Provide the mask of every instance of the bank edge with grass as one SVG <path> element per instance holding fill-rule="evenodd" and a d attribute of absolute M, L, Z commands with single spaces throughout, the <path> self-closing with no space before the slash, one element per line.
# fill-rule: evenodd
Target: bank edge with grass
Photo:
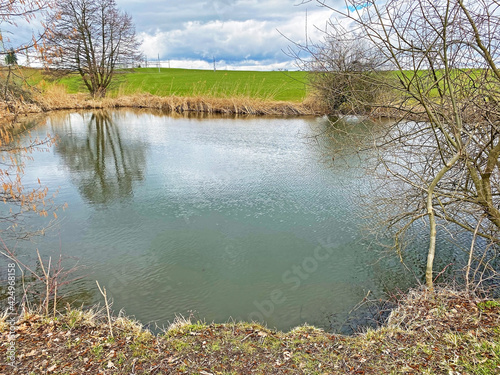
<path fill-rule="evenodd" d="M 86 310 L 68 308 L 54 317 L 34 312 L 26 313 L 19 317 L 15 327 L 16 335 L 17 367 L 13 368 L 0 361 L 0 374 L 183 374 L 283 374 L 287 373 L 322 374 L 496 374 L 500 373 L 500 302 L 482 299 L 448 289 L 439 289 L 434 292 L 421 289 L 410 291 L 392 312 L 387 323 L 378 329 L 369 329 L 357 335 L 347 336 L 331 334 L 311 326 L 300 326 L 286 333 L 273 330 L 256 323 L 232 322 L 217 324 L 195 321 L 180 317 L 159 334 L 155 335 L 138 323 L 120 314 L 111 318 L 111 329 L 104 310 L 97 308 Z M 5 358 L 7 326 L 4 318 L 0 323 L 0 357 Z"/>
<path fill-rule="evenodd" d="M 35 113 L 66 109 L 127 108 L 152 108 L 172 113 L 195 112 L 213 114 L 296 116 L 324 114 L 322 107 L 307 96 L 305 72 L 248 72 L 228 71 L 218 72 L 183 69 L 162 69 L 161 74 L 152 69 L 126 70 L 116 75 L 116 84 L 107 97 L 102 99 L 93 99 L 85 90 L 77 77 L 53 78 L 42 70 L 22 67 L 18 71 L 23 80 L 18 84 L 29 86 L 34 93 L 29 101 L 20 96 L 14 101 L 3 103 L 0 112 L 5 121 L 18 114 Z"/>

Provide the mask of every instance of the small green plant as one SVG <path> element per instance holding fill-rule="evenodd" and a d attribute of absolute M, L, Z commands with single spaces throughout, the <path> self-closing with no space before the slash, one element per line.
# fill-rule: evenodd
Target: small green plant
<path fill-rule="evenodd" d="M 81 312 L 80 312 L 76 310 L 71 310 L 67 315 L 67 321 L 66 326 L 70 329 L 74 328 L 77 323 L 81 320 Z"/>
<path fill-rule="evenodd" d="M 189 348 L 189 344 L 183 341 L 179 340 L 176 340 L 171 342 L 171 345 L 176 351 L 181 352 L 186 349 Z"/>
<path fill-rule="evenodd" d="M 484 301 L 477 304 L 477 307 L 482 311 L 493 310 L 491 309 L 499 308 L 500 306 L 500 302 L 492 300 L 488 300 L 490 301 Z"/>
<path fill-rule="evenodd" d="M 114 337 L 108 337 L 106 340 L 107 343 L 114 343 L 116 341 Z"/>
<path fill-rule="evenodd" d="M 123 353 L 119 352 L 117 356 L 117 363 L 121 365 L 122 364 L 126 361 L 126 357 Z"/>
<path fill-rule="evenodd" d="M 94 355 L 98 358 L 100 358 L 103 351 L 103 346 L 99 344 L 95 346 L 91 349 L 91 350 L 93 354 Z"/>

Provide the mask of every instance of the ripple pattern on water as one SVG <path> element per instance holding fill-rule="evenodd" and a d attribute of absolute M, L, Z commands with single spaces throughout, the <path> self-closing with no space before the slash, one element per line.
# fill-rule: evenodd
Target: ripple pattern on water
<path fill-rule="evenodd" d="M 372 271 L 374 256 L 359 240 L 361 220 L 355 190 L 362 189 L 364 176 L 352 171 L 334 170 L 321 149 L 307 138 L 321 133 L 322 120 L 310 118 L 288 119 L 264 118 L 242 119 L 213 118 L 201 121 L 192 119 L 117 111 L 102 115 L 89 112 L 81 115 L 56 116 L 38 130 L 42 135 L 48 128 L 62 139 L 49 153 L 35 157 L 35 162 L 27 167 L 27 176 L 36 176 L 42 170 L 52 188 L 60 186 L 61 196 L 69 205 L 55 234 L 48 234 L 38 246 L 48 254 L 59 249 L 59 241 L 64 253 L 80 260 L 84 278 L 78 285 L 78 290 L 86 289 L 95 301 L 101 299 L 95 288 L 95 280 L 106 286 L 117 310 L 122 308 L 145 323 L 154 321 L 161 325 L 173 320 L 175 315 L 195 311 L 202 320 L 223 322 L 229 319 L 262 320 L 270 326 L 285 329 L 307 322 L 328 328 L 328 315 L 347 311 L 360 301 L 368 288 L 375 293 L 382 282 Z M 396 263 L 394 274 L 400 276 Z"/>

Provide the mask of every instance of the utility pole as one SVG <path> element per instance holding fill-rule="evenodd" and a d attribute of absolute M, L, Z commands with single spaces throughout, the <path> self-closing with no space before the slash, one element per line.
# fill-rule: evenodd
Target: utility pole
<path fill-rule="evenodd" d="M 306 44 L 306 48 L 308 45 L 308 16 L 307 9 L 306 7 L 305 23 L 305 34 Z"/>
<path fill-rule="evenodd" d="M 158 71 L 160 74 L 160 63 L 159 52 L 158 55 Z"/>
<path fill-rule="evenodd" d="M 216 69 L 215 56 L 213 56 L 213 64 L 214 74 L 216 71 Z"/>

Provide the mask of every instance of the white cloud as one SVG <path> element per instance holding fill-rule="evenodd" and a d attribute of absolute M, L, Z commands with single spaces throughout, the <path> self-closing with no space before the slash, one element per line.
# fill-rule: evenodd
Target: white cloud
<path fill-rule="evenodd" d="M 244 60 L 229 63 L 224 60 L 216 60 L 215 65 L 217 70 L 242 70 L 261 71 L 284 70 L 293 70 L 296 68 L 294 63 L 292 61 L 278 62 L 271 60 Z M 214 67 L 213 61 L 185 59 L 187 60 L 172 60 L 160 60 L 160 68 L 176 68 L 193 69 L 212 70 Z M 148 67 L 157 67 L 158 64 L 157 60 L 153 59 L 148 62 Z"/>
<path fill-rule="evenodd" d="M 325 8 L 317 7 L 314 2 L 297 6 L 302 0 L 192 0 L 181 2 L 175 2 L 171 0 L 147 0 L 139 2 L 135 0 L 117 0 L 118 7 L 128 12 L 133 18 L 139 38 L 143 41 L 141 49 L 149 59 L 157 59 L 158 53 L 162 61 L 170 61 L 183 67 L 211 69 L 213 56 L 217 61 L 217 65 L 224 69 L 294 69 L 293 60 L 283 52 L 291 43 L 280 32 L 292 41 L 301 43 L 305 42 L 306 11 L 307 9 L 307 36 L 313 40 L 319 40 L 322 36 L 317 28 L 323 29 L 332 12 Z M 37 23 L 15 28 L 11 35 L 14 45 L 31 40 L 31 32 L 38 32 Z M 7 29 L 4 25 L 4 38 Z M 332 0 L 333 4 L 341 1 Z"/>
<path fill-rule="evenodd" d="M 215 20 L 209 20 L 205 22 L 197 20 L 185 22 L 175 29 L 167 30 L 158 29 L 151 33 L 143 32 L 139 34 L 143 41 L 142 50 L 150 58 L 156 58 L 159 53 L 162 60 L 205 61 L 209 67 L 213 57 L 219 61 L 223 60 L 228 67 L 234 66 L 236 68 L 242 66 L 260 68 L 264 66 L 269 66 L 275 69 L 290 69 L 293 64 L 288 56 L 283 53 L 291 43 L 280 32 L 292 41 L 305 42 L 306 28 L 305 12 L 294 12 L 290 18 L 278 21 L 263 19 L 231 20 L 227 21 Z M 323 35 L 317 28 L 323 28 L 332 11 L 320 9 L 308 13 L 308 39 L 319 40 Z M 252 3 L 248 0 L 245 3 Z"/>

